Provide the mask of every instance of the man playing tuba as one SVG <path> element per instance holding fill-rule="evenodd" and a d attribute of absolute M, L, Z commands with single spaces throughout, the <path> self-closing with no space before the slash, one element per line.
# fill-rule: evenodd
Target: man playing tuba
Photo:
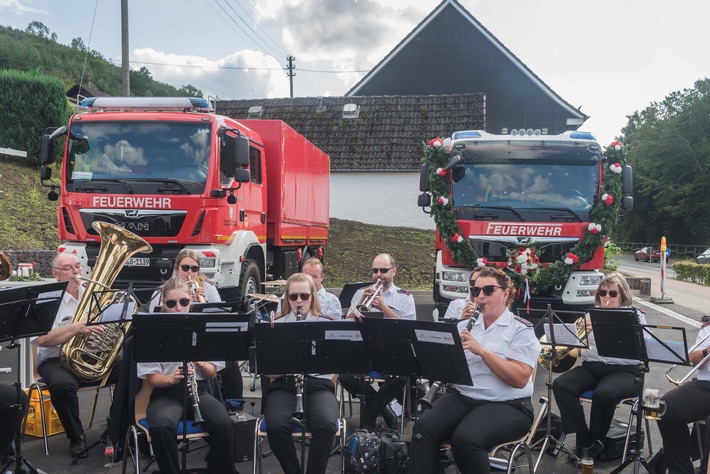
<path fill-rule="evenodd" d="M 51 396 L 52 403 L 70 441 L 70 455 L 75 458 L 84 458 L 88 456 L 84 430 L 80 418 L 79 405 L 77 393 L 80 383 L 73 373 L 60 364 L 61 346 L 77 334 L 100 335 L 104 328 L 99 325 L 86 326 L 86 320 L 72 322 L 85 288 L 77 277 L 82 277 L 82 264 L 75 255 L 68 253 L 58 253 L 52 263 L 52 273 L 58 282 L 68 282 L 62 301 L 56 315 L 53 327 L 46 335 L 39 336 L 32 342 L 37 348 L 36 364 L 37 371 L 47 385 Z M 117 362 L 113 367 L 108 379 L 109 383 L 116 383 L 121 364 Z"/>

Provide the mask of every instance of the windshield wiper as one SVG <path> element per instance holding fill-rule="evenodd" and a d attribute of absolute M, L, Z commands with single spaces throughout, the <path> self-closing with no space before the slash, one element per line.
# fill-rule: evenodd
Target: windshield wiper
<path fill-rule="evenodd" d="M 190 192 L 184 184 L 180 180 L 168 178 L 151 178 L 144 181 L 149 182 L 158 182 L 163 183 L 169 185 L 173 185 L 177 186 L 179 191 L 180 191 L 184 194 L 190 194 Z M 177 190 L 173 187 L 162 187 L 157 189 L 158 192 L 174 192 Z"/>
<path fill-rule="evenodd" d="M 559 211 L 564 212 L 573 216 L 578 220 L 579 223 L 583 221 L 580 215 L 575 211 L 569 208 L 559 207 L 540 207 L 538 208 L 528 208 L 529 210 L 542 211 Z M 551 216 L 551 218 L 557 217 L 558 216 Z M 559 217 L 564 218 L 564 216 L 559 216 Z"/>
<path fill-rule="evenodd" d="M 513 208 L 509 206 L 499 206 L 477 205 L 463 205 L 465 206 L 460 206 L 456 208 L 457 210 L 474 211 L 474 212 L 484 210 L 482 209 L 502 210 L 510 212 L 516 215 L 522 223 L 524 219 L 520 213 Z"/>
<path fill-rule="evenodd" d="M 103 178 L 105 179 L 96 179 L 88 180 L 88 182 L 97 182 L 118 183 L 124 186 L 128 194 L 133 194 L 133 190 L 126 180 L 120 179 L 107 179 Z"/>

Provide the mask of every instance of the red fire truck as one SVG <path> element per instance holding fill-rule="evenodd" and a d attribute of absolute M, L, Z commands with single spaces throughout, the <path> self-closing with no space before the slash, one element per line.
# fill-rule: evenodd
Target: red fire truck
<path fill-rule="evenodd" d="M 200 270 L 216 283 L 223 297 L 231 301 L 250 293 L 262 293 L 262 281 L 286 278 L 299 270 L 301 262 L 312 255 L 321 258 L 328 237 L 330 157 L 282 121 L 274 120 L 236 120 L 215 114 L 207 100 L 191 98 L 137 98 L 105 97 L 86 99 L 82 104 L 88 112 L 74 115 L 67 124 L 44 137 L 41 174 L 43 185 L 52 187 L 48 199 L 59 199 L 58 216 L 59 237 L 66 241 L 58 250 L 77 254 L 89 275 L 101 242 L 91 225 L 95 221 L 111 222 L 139 235 L 152 245 L 153 252 L 132 257 L 115 281 L 119 284 L 154 285 L 171 276 L 174 259 L 181 249 L 192 249 L 200 255 Z M 52 177 L 50 165 L 54 159 L 54 141 L 65 136 L 60 188 L 43 182 Z"/>
<path fill-rule="evenodd" d="M 600 200 L 602 193 L 602 148 L 591 133 L 577 131 L 554 135 L 544 135 L 538 130 L 512 130 L 510 134 L 496 135 L 481 131 L 462 131 L 453 133 L 450 142 L 452 160 L 446 165 L 454 216 L 461 230 L 461 237 L 470 241 L 477 255 L 486 259 L 487 264 L 506 268 L 512 255 L 522 247 L 533 247 L 543 267 L 564 258 L 588 231 L 593 207 Z M 604 262 L 604 248 L 600 245 L 589 260 L 581 263 L 565 281 L 559 281 L 552 287 L 531 296 L 532 307 L 545 308 L 549 302 L 556 309 L 578 309 L 592 304 Z M 434 300 L 441 316 L 452 299 L 467 296 L 470 271 L 454 259 L 450 250 L 437 231 Z M 623 165 L 621 209 L 630 209 L 633 204 L 631 167 Z M 425 209 L 432 204 L 427 179 L 431 170 L 425 165 L 422 170 L 420 205 Z"/>

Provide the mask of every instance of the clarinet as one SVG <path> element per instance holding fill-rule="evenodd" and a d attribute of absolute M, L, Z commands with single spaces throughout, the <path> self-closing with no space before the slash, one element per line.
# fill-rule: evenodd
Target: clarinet
<path fill-rule="evenodd" d="M 302 319 L 302 307 L 297 307 L 295 317 L 296 317 L 296 321 L 301 321 Z"/>
<path fill-rule="evenodd" d="M 195 371 L 196 369 L 192 362 L 188 362 L 188 374 L 186 382 L 188 386 L 188 394 L 192 401 L 194 419 L 193 424 L 194 426 L 198 426 L 204 423 L 204 419 L 202 417 L 199 405 L 199 397 Z M 192 373 L 190 375 L 190 368 Z"/>
<path fill-rule="evenodd" d="M 475 310 L 471 316 L 465 330 L 470 332 L 473 326 L 480 315 L 481 312 L 483 308 L 483 306 L 484 305 L 480 304 L 476 306 Z"/>

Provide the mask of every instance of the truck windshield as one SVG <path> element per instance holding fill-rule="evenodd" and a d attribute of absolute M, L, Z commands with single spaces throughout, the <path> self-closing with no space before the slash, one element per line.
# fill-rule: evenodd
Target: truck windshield
<path fill-rule="evenodd" d="M 453 173 L 452 194 L 455 208 L 477 207 L 493 209 L 497 207 L 512 208 L 522 214 L 529 210 L 554 212 L 558 210 L 571 211 L 577 214 L 586 215 L 591 208 L 599 188 L 599 169 L 597 161 L 583 162 L 563 162 L 547 163 L 538 161 L 513 160 L 498 164 L 468 163 L 456 166 Z"/>
<path fill-rule="evenodd" d="M 66 181 L 68 190 L 77 192 L 198 194 L 203 192 L 205 186 L 210 153 L 210 124 L 145 122 L 125 123 L 102 122 L 98 123 L 74 123 L 69 134 L 68 154 L 65 164 Z"/>

